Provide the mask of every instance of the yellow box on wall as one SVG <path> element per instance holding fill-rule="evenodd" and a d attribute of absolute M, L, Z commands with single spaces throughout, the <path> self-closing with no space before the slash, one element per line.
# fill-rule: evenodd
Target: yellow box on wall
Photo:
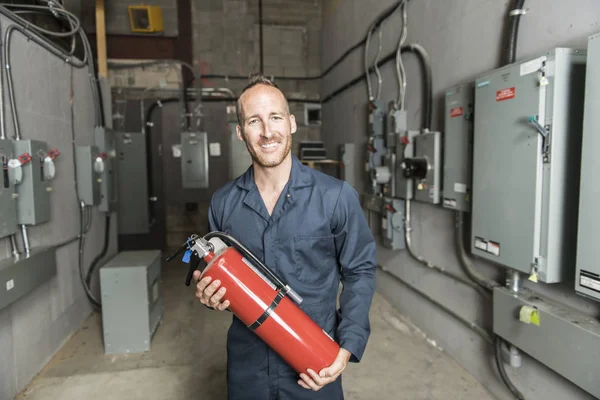
<path fill-rule="evenodd" d="M 164 28 L 162 10 L 160 6 L 140 5 L 128 6 L 131 31 L 139 33 L 152 33 L 163 32 Z"/>

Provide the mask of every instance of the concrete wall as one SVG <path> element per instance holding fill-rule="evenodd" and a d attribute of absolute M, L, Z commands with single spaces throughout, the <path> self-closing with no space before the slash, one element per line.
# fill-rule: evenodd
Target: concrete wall
<path fill-rule="evenodd" d="M 14 87 L 22 138 L 44 140 L 61 152 L 60 157 L 56 159 L 56 174 L 51 195 L 51 222 L 29 228 L 31 248 L 56 244 L 75 236 L 79 231 L 79 208 L 74 187 L 74 179 L 70 108 L 69 104 L 71 69 L 62 61 L 16 32 L 10 42 L 11 54 L 10 62 L 14 80 Z M 0 311 L 0 400 L 12 400 L 44 366 L 90 313 L 91 309 L 79 279 L 78 264 L 78 243 L 74 242 L 57 250 L 57 275 L 28 295 Z M 73 73 L 75 128 L 77 145 L 91 144 L 94 124 L 93 106 L 87 69 L 75 69 Z M 92 260 L 101 250 L 103 243 L 104 215 L 94 210 L 92 227 L 86 239 L 84 262 L 87 268 Z M 113 215 L 110 245 L 107 258 L 116 253 L 116 216 Z M 7 93 L 4 94 L 8 136 L 13 137 L 13 127 Z M 11 257 L 8 239 L 0 239 L 0 258 Z M 0 19 L 2 33 L 11 22 L 2 15 Z"/>
<path fill-rule="evenodd" d="M 447 87 L 473 79 L 476 74 L 498 67 L 500 60 L 503 27 L 509 2 L 493 0 L 412 0 L 408 6 L 408 43 L 421 43 L 429 53 L 433 64 L 434 114 L 433 129 L 443 130 L 443 94 Z M 406 287 L 382 274 L 378 278 L 378 290 L 453 357 L 500 399 L 512 398 L 499 379 L 494 366 L 492 348 L 467 328 Z M 576 46 L 585 48 L 588 35 L 600 31 L 600 3 L 593 0 L 578 0 L 571 2 L 540 0 L 526 1 L 529 11 L 520 23 L 517 58 L 521 59 L 555 46 Z M 470 320 L 476 321 L 491 330 L 491 302 L 465 287 L 420 266 L 405 251 L 395 253 L 379 249 L 380 262 L 405 280 Z M 322 68 L 328 67 L 347 49 L 365 36 L 370 22 L 395 1 L 328 0 L 323 7 L 322 50 Z M 338 96 L 323 106 L 322 136 L 331 151 L 344 142 L 357 143 L 357 173 L 364 175 L 364 146 L 366 142 L 366 111 L 367 91 L 364 79 L 360 84 Z M 413 204 L 413 238 L 417 252 L 436 264 L 459 273 L 463 273 L 454 252 L 454 214 L 439 207 L 421 204 Z M 511 378 L 527 399 L 591 399 L 589 395 L 549 369 L 525 355 L 521 369 L 513 370 L 508 367 Z M 420 128 L 421 106 L 421 72 L 416 58 L 409 54 L 403 57 L 409 79 L 406 96 L 410 128 Z M 572 284 L 543 285 L 526 283 L 543 294 L 550 295 L 590 316 L 597 317 L 600 312 L 599 305 L 575 295 Z M 322 98 L 363 72 L 363 46 L 325 79 L 322 85 Z M 386 21 L 384 28 L 382 57 L 395 50 L 400 36 L 401 19 L 399 12 Z M 383 80 L 382 99 L 393 100 L 397 95 L 397 83 L 394 66 L 392 61 L 381 69 Z M 479 270 L 501 282 L 504 271 L 480 260 L 476 260 Z M 374 56 L 378 44 L 376 35 L 373 40 L 370 54 Z M 364 189 L 364 179 L 357 189 Z"/>

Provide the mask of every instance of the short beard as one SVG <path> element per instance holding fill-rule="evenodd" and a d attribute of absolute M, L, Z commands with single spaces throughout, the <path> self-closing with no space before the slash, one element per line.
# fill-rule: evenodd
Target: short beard
<path fill-rule="evenodd" d="M 242 137 L 246 145 L 248 151 L 252 158 L 255 163 L 264 168 L 271 168 L 276 167 L 282 163 L 291 151 L 292 143 L 292 139 L 291 135 L 287 136 L 281 143 L 285 146 L 280 156 L 275 159 L 265 159 L 262 155 L 257 153 L 253 147 L 249 144 L 242 129 Z"/>

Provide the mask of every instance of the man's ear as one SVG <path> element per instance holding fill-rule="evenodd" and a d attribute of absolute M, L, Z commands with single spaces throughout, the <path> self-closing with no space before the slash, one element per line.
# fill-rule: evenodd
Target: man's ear
<path fill-rule="evenodd" d="M 295 116 L 292 114 L 290 114 L 290 115 L 291 133 L 294 134 L 297 130 L 297 125 L 295 120 Z"/>
<path fill-rule="evenodd" d="M 240 124 L 236 125 L 236 132 L 237 136 L 240 141 L 244 141 L 244 140 L 241 129 Z"/>

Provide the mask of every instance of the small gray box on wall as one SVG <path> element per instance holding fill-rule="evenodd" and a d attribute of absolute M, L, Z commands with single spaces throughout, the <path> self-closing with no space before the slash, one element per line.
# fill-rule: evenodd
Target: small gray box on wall
<path fill-rule="evenodd" d="M 98 205 L 100 201 L 100 189 L 101 177 L 99 169 L 101 164 L 97 160 L 99 153 L 97 147 L 93 146 L 77 146 L 75 155 L 77 168 L 76 174 L 78 195 L 80 199 L 84 204 L 89 206 Z"/>
<path fill-rule="evenodd" d="M 145 234 L 150 232 L 148 181 L 146 135 L 141 133 L 123 133 L 119 132 L 117 137 L 118 169 L 118 190 L 119 194 L 118 211 L 119 234 Z"/>
<path fill-rule="evenodd" d="M 151 340 L 162 318 L 164 307 L 162 292 L 160 250 L 145 250 L 143 251 L 128 251 L 119 253 L 100 269 L 100 276 L 104 345 L 106 354 L 114 354 L 135 353 L 149 351 L 151 347 Z"/>
<path fill-rule="evenodd" d="M 181 135 L 181 153 L 182 185 L 184 189 L 201 188 L 208 188 L 209 184 L 209 174 L 207 132 L 183 132 Z"/>
<path fill-rule="evenodd" d="M 473 189 L 471 246 L 473 254 L 527 274 L 536 273 L 542 282 L 553 283 L 572 278 L 575 264 L 581 140 L 586 61 L 586 54 L 581 50 L 559 48 L 530 59 L 501 68 L 481 76 L 476 80 L 473 167 Z"/>
<path fill-rule="evenodd" d="M 101 153 L 104 153 L 104 169 L 102 173 L 100 185 L 100 196 L 99 211 L 104 212 L 111 212 L 116 210 L 118 198 L 118 186 L 115 157 L 116 159 L 116 148 L 115 133 L 110 129 L 103 127 L 96 127 L 94 131 L 94 142 Z"/>
<path fill-rule="evenodd" d="M 470 212 L 471 206 L 472 149 L 474 93 L 474 83 L 469 83 L 450 88 L 446 91 L 445 102 L 445 119 L 443 170 L 443 207 L 466 212 Z"/>
<path fill-rule="evenodd" d="M 15 194 L 14 187 L 10 182 L 10 179 L 8 173 L 8 163 L 13 154 L 11 141 L 6 139 L 0 139 L 0 161 L 2 168 L 0 175 L 0 238 L 8 236 L 18 231 L 17 223 L 16 200 L 13 196 Z"/>

